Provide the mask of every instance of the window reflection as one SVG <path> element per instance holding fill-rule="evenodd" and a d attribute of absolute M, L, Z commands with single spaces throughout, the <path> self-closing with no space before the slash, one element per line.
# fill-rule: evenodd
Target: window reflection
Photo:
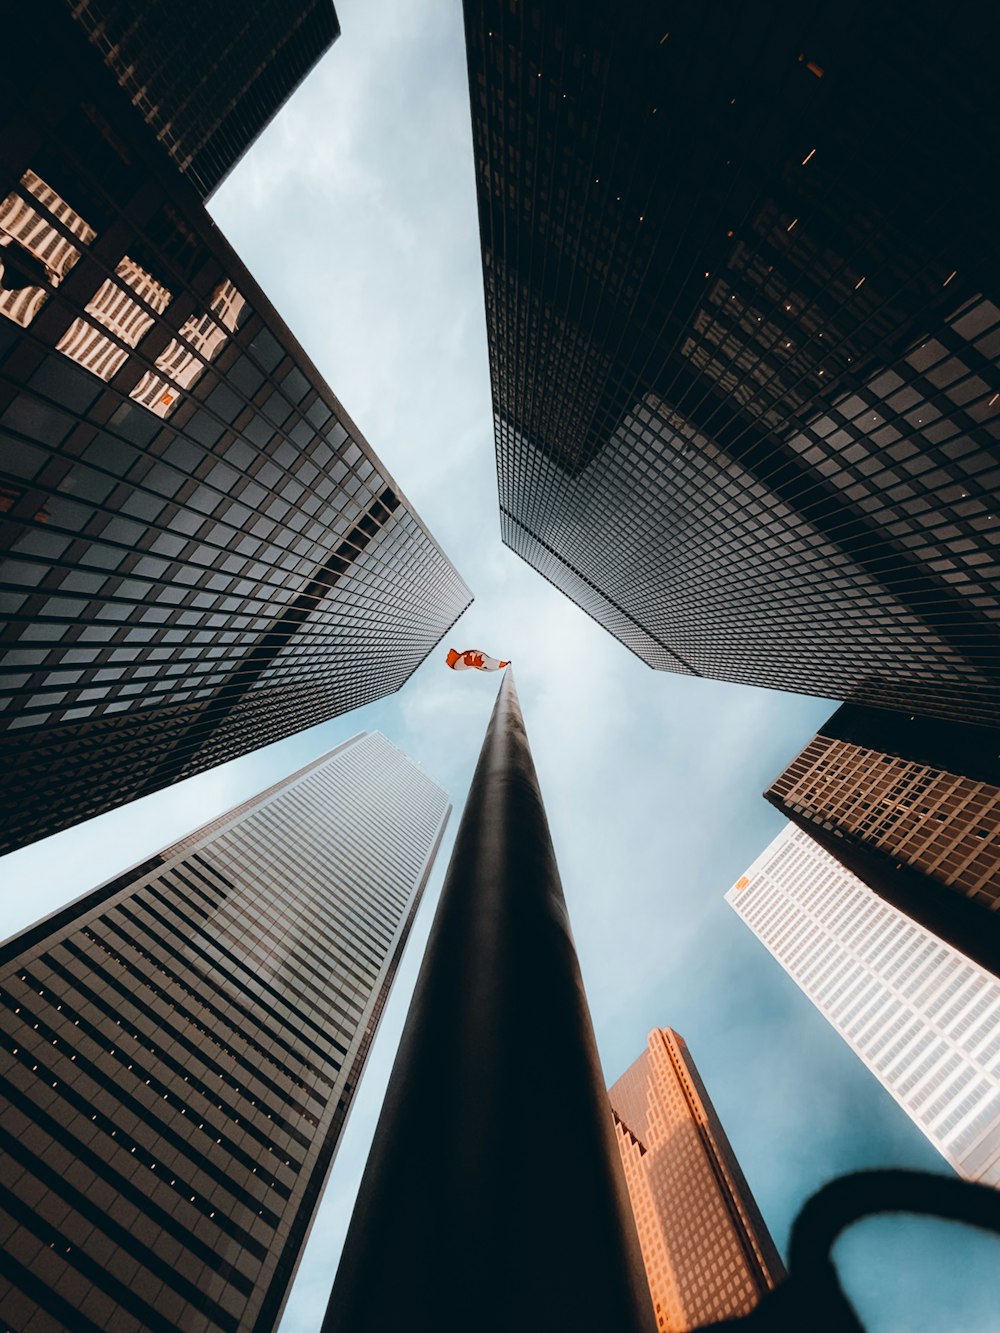
<path fill-rule="evenodd" d="M 0 313 L 25 328 L 32 322 L 48 295 L 42 281 L 57 287 L 80 257 L 81 251 L 55 228 L 42 210 L 46 210 L 85 245 L 91 244 L 97 235 L 94 229 L 30 168 L 21 178 L 21 184 L 43 208 L 31 204 L 15 189 L 0 204 Z"/>
<path fill-rule="evenodd" d="M 172 340 L 156 360 L 156 367 L 166 378 L 147 372 L 129 395 L 159 417 L 166 417 L 175 404 L 179 395 L 174 385 L 187 390 L 198 380 L 208 362 L 212 361 L 235 328 L 244 305 L 244 299 L 232 282 L 225 281 L 216 288 L 211 301 L 209 313 L 190 317 L 181 328 L 180 337 Z"/>

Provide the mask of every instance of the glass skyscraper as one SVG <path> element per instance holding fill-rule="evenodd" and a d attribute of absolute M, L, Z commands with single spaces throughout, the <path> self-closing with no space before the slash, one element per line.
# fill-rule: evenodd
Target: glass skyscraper
<path fill-rule="evenodd" d="M 683 1037 L 670 1028 L 651 1031 L 645 1051 L 609 1089 L 618 1142 L 634 1214 L 658 1329 L 665 1333 L 679 1333 L 749 1312 L 786 1274 L 783 1265 Z"/>
<path fill-rule="evenodd" d="M 5 1191 L 0 1203 L 0 1307 L 5 1327 L 36 1330 L 266 1333 L 276 1325 L 450 811 L 447 794 L 380 734 L 354 739 L 10 940 L 0 950 L 0 1144 Z"/>
<path fill-rule="evenodd" d="M 697 2 L 554 5 L 534 0 L 466 0 L 465 14 L 503 540 L 653 668 L 980 722 L 1000 719 L 1000 497 L 1000 282 L 995 271 L 994 210 L 981 184 L 983 155 L 1000 146 L 993 106 L 995 15 L 979 27 L 921 0 L 904 29 L 878 6 L 755 8 L 724 22 Z"/>
<path fill-rule="evenodd" d="M 727 901 L 934 1146 L 963 1178 L 1000 1186 L 1000 980 L 879 897 L 803 831 L 790 823 L 727 893 Z"/>
<path fill-rule="evenodd" d="M 90 41 L 175 164 L 204 198 L 208 197 L 341 31 L 331 0 L 271 0 L 265 5 L 248 5 L 242 0 L 213 0 L 208 6 L 196 0 L 64 0 Z"/>
<path fill-rule="evenodd" d="M 844 704 L 765 791 L 768 800 L 881 895 L 999 976 L 1000 972 L 1000 731 Z"/>
<path fill-rule="evenodd" d="M 23 844 L 399 689 L 472 599 L 470 592 L 393 479 L 206 213 L 196 190 L 175 168 L 63 7 L 45 3 L 10 17 L 19 57 L 8 70 L 0 162 L 0 608 L 0 851 Z"/>

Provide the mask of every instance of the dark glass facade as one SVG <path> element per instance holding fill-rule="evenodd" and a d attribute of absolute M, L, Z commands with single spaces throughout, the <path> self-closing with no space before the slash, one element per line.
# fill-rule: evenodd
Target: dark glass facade
<path fill-rule="evenodd" d="M 470 592 L 252 278 L 208 218 L 195 192 L 165 161 L 66 15 L 32 12 L 8 80 L 10 117 L 0 135 L 0 600 L 0 850 L 8 850 L 399 689 L 472 599 Z M 39 83 L 33 51 L 59 76 Z"/>
<path fill-rule="evenodd" d="M 766 790 L 767 799 L 878 893 L 995 974 L 1000 975 L 1000 731 L 845 704 Z"/>
<path fill-rule="evenodd" d="M 763 2 L 723 15 L 699 3 L 543 4 L 538 0 L 466 0 L 465 12 L 503 540 L 652 667 L 977 722 L 1000 721 L 1000 571 L 995 550 L 1000 539 L 1000 290 L 991 195 L 982 185 L 983 160 L 999 147 L 993 60 L 997 16 L 962 25 L 949 9 L 920 2 L 903 25 L 882 6 L 785 7 Z"/>
<path fill-rule="evenodd" d="M 332 0 L 271 0 L 266 4 L 248 4 L 242 0 L 108 0 L 65 0 L 74 18 L 173 161 L 204 198 L 211 193 L 340 33 Z"/>
<path fill-rule="evenodd" d="M 0 947 L 0 1148 L 5 1193 L 0 1201 L 0 1306 L 4 1328 L 37 1332 L 267 1333 L 276 1326 L 450 810 L 446 793 L 382 736 L 372 733 L 355 739 Z"/>

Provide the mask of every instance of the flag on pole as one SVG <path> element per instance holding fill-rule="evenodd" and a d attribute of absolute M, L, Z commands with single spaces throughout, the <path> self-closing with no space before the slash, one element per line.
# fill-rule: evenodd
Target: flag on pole
<path fill-rule="evenodd" d="M 499 660 L 491 657 L 479 650 L 467 650 L 460 653 L 453 649 L 449 649 L 446 660 L 448 666 L 455 670 L 477 669 L 483 671 L 495 671 L 503 669 L 509 664 L 509 660 Z"/>

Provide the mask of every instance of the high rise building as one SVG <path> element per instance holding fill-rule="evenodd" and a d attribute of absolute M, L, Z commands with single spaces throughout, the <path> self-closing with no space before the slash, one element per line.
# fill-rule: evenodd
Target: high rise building
<path fill-rule="evenodd" d="M 450 810 L 446 793 L 380 734 L 359 736 L 7 942 L 0 950 L 0 1131 L 5 1189 L 0 1205 L 0 1307 L 5 1328 L 96 1333 L 97 1329 L 261 1333 L 276 1326 Z"/>
<path fill-rule="evenodd" d="M 6 75 L 8 120 L 0 134 L 0 561 L 0 852 L 21 845 L 399 689 L 468 604 L 471 593 L 358 429 L 208 216 L 197 195 L 162 153 L 66 12 L 44 4 L 12 14 L 6 31 L 19 55 Z"/>
<path fill-rule="evenodd" d="M 210 194 L 340 33 L 332 0 L 271 0 L 267 5 L 248 5 L 241 0 L 215 0 L 208 6 L 196 0 L 64 0 L 96 50 L 173 161 L 204 198 Z"/>
<path fill-rule="evenodd" d="M 783 1265 L 683 1038 L 670 1028 L 651 1031 L 645 1051 L 609 1089 L 618 1144 L 626 1176 L 658 1328 L 666 1333 L 680 1333 L 747 1312 L 786 1275 Z"/>
<path fill-rule="evenodd" d="M 965 1178 L 1000 1186 L 1000 981 L 881 898 L 800 829 L 790 823 L 727 893 L 727 901 L 945 1159 Z"/>
<path fill-rule="evenodd" d="M 1000 731 L 849 705 L 838 710 L 765 792 L 767 799 L 885 898 L 1000 976 Z"/>
<path fill-rule="evenodd" d="M 983 155 L 1000 147 L 1000 123 L 993 112 L 995 14 L 981 27 L 921 0 L 904 28 L 881 6 L 753 7 L 727 23 L 699 2 L 552 5 L 538 0 L 466 0 L 465 13 L 503 540 L 652 667 L 994 725 L 1000 720 L 997 440 L 1000 436 L 1000 276 L 996 273 L 994 208 L 981 186 Z"/>

